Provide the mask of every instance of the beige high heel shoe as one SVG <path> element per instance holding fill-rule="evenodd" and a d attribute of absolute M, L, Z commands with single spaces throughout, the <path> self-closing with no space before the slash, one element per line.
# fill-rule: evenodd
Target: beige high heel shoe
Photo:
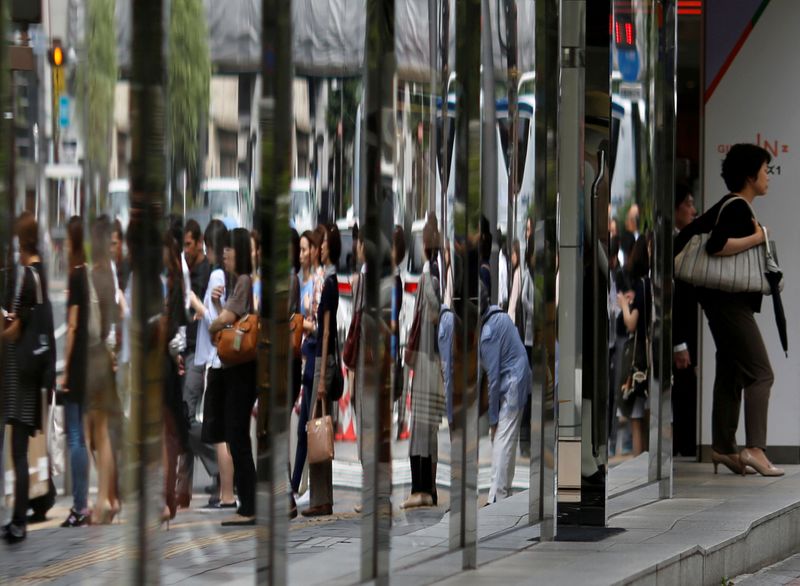
<path fill-rule="evenodd" d="M 768 477 L 776 477 L 785 475 L 784 469 L 776 467 L 770 462 L 763 450 L 756 448 L 746 448 L 741 450 L 739 458 L 742 465 L 752 467 L 757 472 L 763 476 Z"/>

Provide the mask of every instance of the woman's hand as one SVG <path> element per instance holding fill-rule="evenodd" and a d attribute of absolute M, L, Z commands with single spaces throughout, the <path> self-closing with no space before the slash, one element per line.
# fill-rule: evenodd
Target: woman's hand
<path fill-rule="evenodd" d="M 327 396 L 327 392 L 325 388 L 324 383 L 321 382 L 318 391 L 318 400 L 325 401 L 326 401 Z"/>
<path fill-rule="evenodd" d="M 618 292 L 616 297 L 617 303 L 620 308 L 624 310 L 629 304 L 628 299 L 624 293 L 620 292 Z"/>
<path fill-rule="evenodd" d="M 66 369 L 62 374 L 60 384 L 62 393 L 69 393 L 69 375 Z"/>
<path fill-rule="evenodd" d="M 223 295 L 224 291 L 224 286 L 217 286 L 212 289 L 211 296 L 212 300 L 216 302 L 220 301 Z"/>

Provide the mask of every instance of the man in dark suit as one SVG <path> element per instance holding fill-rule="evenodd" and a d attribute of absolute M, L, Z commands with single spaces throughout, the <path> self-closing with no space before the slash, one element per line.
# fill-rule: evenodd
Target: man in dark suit
<path fill-rule="evenodd" d="M 677 279 L 674 281 L 672 327 L 673 361 L 673 381 L 672 396 L 673 418 L 673 454 L 688 457 L 696 456 L 697 440 L 697 379 L 696 375 L 698 314 L 696 297 L 693 286 Z M 674 211 L 675 236 L 695 219 L 697 214 L 692 194 L 687 186 L 678 184 L 676 188 Z"/>

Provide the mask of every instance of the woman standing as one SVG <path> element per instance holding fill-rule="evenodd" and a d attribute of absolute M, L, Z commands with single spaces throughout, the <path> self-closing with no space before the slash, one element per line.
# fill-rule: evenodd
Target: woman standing
<path fill-rule="evenodd" d="M 44 371 L 31 374 L 21 370 L 17 355 L 17 343 L 22 340 L 27 328 L 33 327 L 32 314 L 39 302 L 48 303 L 46 274 L 38 249 L 38 225 L 32 213 L 24 211 L 16 223 L 16 233 L 20 249 L 20 264 L 17 268 L 17 282 L 11 304 L 12 311 L 6 315 L 2 339 L 6 343 L 4 373 L 5 414 L 7 423 L 11 426 L 11 451 L 15 473 L 14 508 L 11 520 L 2 530 L 3 537 L 10 543 L 16 543 L 26 538 L 29 485 L 28 450 L 29 438 L 41 429 L 42 389 L 51 391 L 54 385 L 55 365 Z M 49 332 L 45 332 L 54 348 L 53 330 L 50 322 Z M 55 357 L 52 351 L 53 363 Z"/>
<path fill-rule="evenodd" d="M 181 252 L 182 240 L 180 231 L 172 229 L 165 234 L 163 252 L 164 256 L 163 260 L 166 271 L 166 295 L 164 311 L 167 344 L 165 348 L 163 401 L 164 411 L 164 432 L 165 508 L 162 515 L 162 520 L 167 521 L 175 517 L 177 510 L 176 485 L 178 456 L 185 451 L 185 447 L 188 441 L 188 418 L 182 395 L 182 384 L 184 368 L 182 352 L 185 348 L 185 327 L 188 321 L 185 309 Z"/>
<path fill-rule="evenodd" d="M 312 414 L 316 411 L 319 402 L 329 414 L 333 405 L 328 396 L 335 368 L 341 367 L 335 360 L 337 339 L 337 314 L 339 298 L 336 268 L 341 252 L 341 238 L 337 227 L 332 224 L 324 227 L 320 250 L 320 257 L 325 273 L 317 314 L 317 342 L 316 357 L 310 402 Z M 328 461 L 324 463 L 309 465 L 310 487 L 310 507 L 302 512 L 306 518 L 333 514 L 332 462 Z"/>
<path fill-rule="evenodd" d="M 431 273 L 431 260 L 438 254 L 438 233 L 435 224 L 429 221 L 423 230 L 423 247 L 426 260 L 423 268 L 418 287 L 413 319 L 418 319 L 420 324 L 418 345 L 414 365 L 414 374 L 411 393 L 411 424 L 410 459 L 412 478 L 412 493 L 400 506 L 405 509 L 422 506 L 430 506 L 436 503 L 435 471 L 438 459 L 438 429 L 445 411 L 445 400 L 436 345 L 436 327 L 440 313 L 439 285 L 438 278 Z"/>
<path fill-rule="evenodd" d="M 225 403 L 225 388 L 222 365 L 209 333 L 209 327 L 222 311 L 222 307 L 226 300 L 226 275 L 223 266 L 224 249 L 228 239 L 228 231 L 222 221 L 214 219 L 210 222 L 205 231 L 204 236 L 207 257 L 211 266 L 211 270 L 205 295 L 202 305 L 194 304 L 196 313 L 203 322 L 198 329 L 197 349 L 194 363 L 208 365 L 203 410 L 203 424 L 201 432 L 201 440 L 206 443 L 215 445 L 219 475 L 218 489 L 220 493 L 211 497 L 207 509 L 233 509 L 237 507 L 233 489 L 233 463 L 225 439 L 224 415 Z"/>
<path fill-rule="evenodd" d="M 88 352 L 87 380 L 86 395 L 86 424 L 89 442 L 96 452 L 95 460 L 98 478 L 98 492 L 92 519 L 93 523 L 110 523 L 119 511 L 120 507 L 116 491 L 116 465 L 109 430 L 111 417 L 121 417 L 121 407 L 116 388 L 113 368 L 115 345 L 109 338 L 113 325 L 118 325 L 120 314 L 116 299 L 117 289 L 109 256 L 111 228 L 107 216 L 100 216 L 92 227 L 92 244 L 93 264 L 90 276 L 90 306 L 94 305 L 99 313 L 99 337 L 93 337 L 89 327 Z"/>
<path fill-rule="evenodd" d="M 300 309 L 303 316 L 302 367 L 302 395 L 297 430 L 298 438 L 291 484 L 295 494 L 299 494 L 307 458 L 307 437 L 306 426 L 310 413 L 310 396 L 312 391 L 316 351 L 316 338 L 318 302 L 314 294 L 317 290 L 321 291 L 323 280 L 319 273 L 319 243 L 315 232 L 305 231 L 300 238 L 300 259 L 301 269 L 299 274 L 300 282 Z"/>
<path fill-rule="evenodd" d="M 67 247 L 69 266 L 67 306 L 67 328 L 62 389 L 64 393 L 64 411 L 72 479 L 73 505 L 66 520 L 62 523 L 61 527 L 77 527 L 89 524 L 90 514 L 88 507 L 88 484 L 89 480 L 88 455 L 84 435 L 84 406 L 87 371 L 89 286 L 84 247 L 83 222 L 79 216 L 73 216 L 69 221 L 67 227 Z"/>
<path fill-rule="evenodd" d="M 761 293 L 731 293 L 698 287 L 698 299 L 707 317 L 716 348 L 716 370 L 713 394 L 712 425 L 712 459 L 715 469 L 721 463 L 735 473 L 744 474 L 748 465 L 764 476 L 781 476 L 785 471 L 774 466 L 766 456 L 768 404 L 774 377 L 766 348 L 753 314 L 761 310 L 762 297 Z M 722 165 L 722 176 L 730 193 L 693 223 L 698 230 L 711 232 L 706 248 L 709 255 L 732 256 L 764 243 L 764 231 L 754 217 L 751 206 L 756 198 L 767 195 L 769 187 L 768 166 L 772 158 L 764 148 L 750 144 L 735 144 L 729 151 Z M 744 387 L 746 447 L 739 452 L 735 438 L 742 396 Z"/>
<path fill-rule="evenodd" d="M 235 483 L 240 501 L 236 516 L 222 523 L 223 526 L 255 525 L 255 493 L 256 473 L 250 438 L 250 426 L 251 414 L 257 393 L 255 360 L 237 365 L 223 365 L 223 378 L 225 390 L 225 417 L 224 422 L 225 436 L 233 461 Z M 234 284 L 233 291 L 229 296 L 219 316 L 209 327 L 209 333 L 213 336 L 224 328 L 233 324 L 254 311 L 252 280 L 252 264 L 250 235 L 246 229 L 237 228 L 230 232 L 228 244 L 224 252 L 224 266 Z"/>

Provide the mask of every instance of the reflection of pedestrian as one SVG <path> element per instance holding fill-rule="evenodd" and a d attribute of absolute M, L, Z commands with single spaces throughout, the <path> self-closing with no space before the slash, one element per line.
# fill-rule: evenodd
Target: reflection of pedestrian
<path fill-rule="evenodd" d="M 79 216 L 73 216 L 69 221 L 67 227 L 67 247 L 69 263 L 67 310 L 67 328 L 62 389 L 64 398 L 64 411 L 72 482 L 73 504 L 67 519 L 62 523 L 61 527 L 77 527 L 87 525 L 90 519 L 88 504 L 89 463 L 84 433 L 85 393 L 87 373 L 89 286 L 83 235 L 83 221 Z"/>
<path fill-rule="evenodd" d="M 327 414 L 332 412 L 333 403 L 329 396 L 335 368 L 342 368 L 336 359 L 337 331 L 337 314 L 339 299 L 336 268 L 341 252 L 341 236 L 335 224 L 322 227 L 323 235 L 320 246 L 320 260 L 324 268 L 324 279 L 317 311 L 317 337 L 316 356 L 310 401 L 311 413 L 315 413 L 318 402 L 325 405 Z M 332 460 L 327 462 L 309 465 L 310 507 L 301 513 L 307 517 L 323 516 L 333 514 Z M 322 414 L 321 408 L 317 413 Z"/>
<path fill-rule="evenodd" d="M 235 483 L 240 502 L 236 517 L 223 522 L 225 526 L 250 525 L 255 524 L 255 493 L 256 473 L 250 438 L 250 425 L 252 409 L 256 399 L 256 369 L 255 360 L 237 365 L 223 365 L 222 374 L 225 389 L 224 420 L 225 437 L 233 462 Z M 228 295 L 225 306 L 209 328 L 211 336 L 253 312 L 251 240 L 249 232 L 243 228 L 237 228 L 229 233 L 229 240 L 224 252 L 224 263 L 226 271 L 234 284 L 232 293 Z"/>
<path fill-rule="evenodd" d="M 16 343 L 21 341 L 27 329 L 33 327 L 32 312 L 37 303 L 40 290 L 43 302 L 47 303 L 47 277 L 38 249 L 38 225 L 32 213 L 24 212 L 17 221 L 16 230 L 20 248 L 20 264 L 17 268 L 17 278 L 18 286 L 13 293 L 11 304 L 12 311 L 6 316 L 2 338 L 5 343 L 4 386 L 5 404 L 5 417 L 11 428 L 11 451 L 15 475 L 14 498 L 14 508 L 11 522 L 2 528 L 4 538 L 11 543 L 20 541 L 26 538 L 29 480 L 28 446 L 30 437 L 42 427 L 41 417 L 42 409 L 42 390 L 52 391 L 54 384 L 55 367 L 53 351 L 53 365 L 45 371 L 27 374 L 20 369 Z M 46 334 L 53 349 L 52 321 Z"/>
<path fill-rule="evenodd" d="M 524 406 L 531 389 L 531 373 L 528 356 L 514 324 L 508 315 L 496 306 L 489 306 L 485 301 L 482 313 L 479 353 L 481 367 L 488 378 L 488 412 L 492 444 L 491 485 L 488 502 L 492 503 L 510 496 L 516 461 L 516 449 Z"/>
<path fill-rule="evenodd" d="M 436 326 L 440 312 L 439 284 L 431 269 L 431 261 L 438 253 L 438 235 L 435 224 L 429 221 L 423 231 L 423 247 L 426 260 L 419 282 L 414 314 L 420 325 L 418 346 L 413 368 L 414 372 L 411 390 L 411 438 L 409 450 L 412 478 L 411 495 L 402 503 L 402 509 L 436 504 L 435 472 L 438 460 L 438 428 L 445 410 L 445 401 L 442 385 L 441 372 L 437 354 Z"/>
<path fill-rule="evenodd" d="M 696 435 L 697 419 L 697 385 L 695 368 L 697 363 L 697 304 L 694 287 L 676 278 L 674 283 L 673 296 L 672 340 L 673 348 L 673 382 L 671 395 L 673 412 L 673 454 L 691 457 L 695 456 L 697 441 Z M 675 235 L 692 222 L 696 215 L 693 197 L 687 186 L 677 185 L 674 206 Z"/>

